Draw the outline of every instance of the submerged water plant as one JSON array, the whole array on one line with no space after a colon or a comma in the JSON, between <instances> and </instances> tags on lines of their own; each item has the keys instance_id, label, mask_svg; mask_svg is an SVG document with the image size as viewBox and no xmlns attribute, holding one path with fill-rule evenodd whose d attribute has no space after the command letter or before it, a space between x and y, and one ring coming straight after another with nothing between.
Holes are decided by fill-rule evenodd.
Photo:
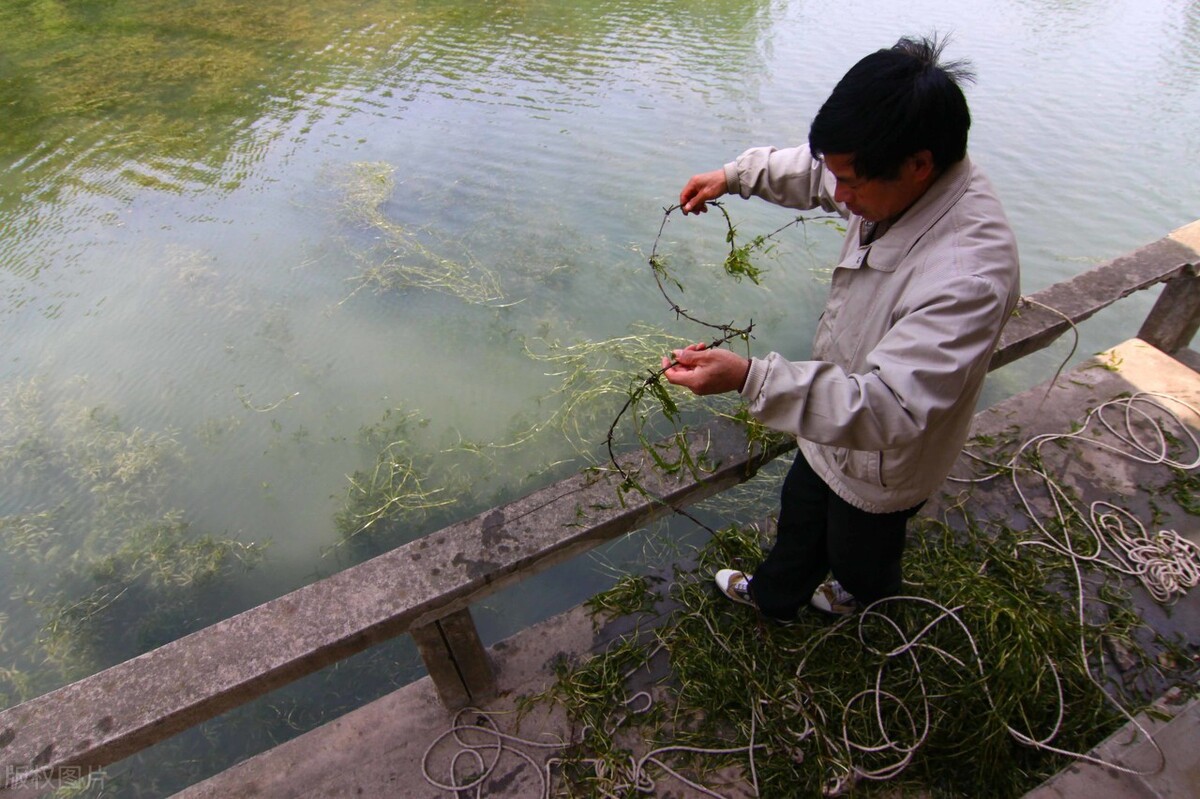
<instances>
[{"instance_id":1,"label":"submerged water plant","mask_svg":"<svg viewBox=\"0 0 1200 799\"><path fill-rule=\"evenodd\" d=\"M0 388L0 480L20 492L6 495L0 530L1 573L15 603L9 607L8 625L22 629L22 639L7 639L7 700L11 703L141 653L221 616L228 610L218 598L223 580L255 564L263 555L264 545L194 531L180 509L171 507L166 498L186 456L174 430L153 431L126 425L106 407L75 400L49 401L39 381L20 381Z\"/></svg>"},{"instance_id":2,"label":"submerged water plant","mask_svg":"<svg viewBox=\"0 0 1200 799\"><path fill-rule=\"evenodd\" d=\"M459 492L452 491L448 485L429 487L425 481L433 460L414 442L414 431L426 423L414 413L389 408L378 422L360 429L359 442L364 451L371 453L374 459L372 467L355 471L348 479L349 483L342 508L334 519L343 544L358 539L390 540L395 525L406 524L411 528L410 537L419 529L418 525L432 510L452 506L462 498Z\"/></svg>"},{"instance_id":3,"label":"submerged water plant","mask_svg":"<svg viewBox=\"0 0 1200 799\"><path fill-rule=\"evenodd\" d=\"M610 448L632 440L641 443L645 432L666 430L660 423L664 420L677 420L683 415L705 406L732 412L733 403L727 398L704 400L661 383L656 379L648 383L636 374L641 365L661 360L662 354L678 344L678 339L659 329L638 325L628 335L596 341L586 341L568 344L546 339L528 339L525 346L528 355L553 370L548 374L558 379L558 384L544 400L544 404L556 403L552 409L529 433L551 428L562 433L581 454L586 454L596 443L596 431L608 420ZM642 410L634 419L635 435L626 439L613 429L612 406L613 399L640 397L645 391L652 391L657 404Z\"/></svg>"},{"instance_id":4,"label":"submerged water plant","mask_svg":"<svg viewBox=\"0 0 1200 799\"><path fill-rule=\"evenodd\" d=\"M385 213L385 205L395 193L394 168L391 164L356 162L335 174L335 181L341 192L340 211L349 224L374 236L377 240L364 249L351 246L362 266L358 274L351 278L354 288L350 296L368 288L378 293L408 290L432 291L448 294L469 303L493 305L504 297L497 275L460 246L427 231L404 226Z\"/></svg>"}]
</instances>

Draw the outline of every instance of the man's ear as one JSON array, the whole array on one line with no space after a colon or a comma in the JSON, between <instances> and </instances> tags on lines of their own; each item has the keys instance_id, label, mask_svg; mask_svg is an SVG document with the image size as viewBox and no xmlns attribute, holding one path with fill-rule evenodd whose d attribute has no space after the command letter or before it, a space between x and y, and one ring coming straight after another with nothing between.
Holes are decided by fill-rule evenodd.
<instances>
[{"instance_id":1,"label":"man's ear","mask_svg":"<svg viewBox=\"0 0 1200 799\"><path fill-rule=\"evenodd\" d=\"M919 182L924 182L933 178L936 172L936 168L931 150L925 149L917 152L910 156L908 164L911 170L910 175Z\"/></svg>"}]
</instances>

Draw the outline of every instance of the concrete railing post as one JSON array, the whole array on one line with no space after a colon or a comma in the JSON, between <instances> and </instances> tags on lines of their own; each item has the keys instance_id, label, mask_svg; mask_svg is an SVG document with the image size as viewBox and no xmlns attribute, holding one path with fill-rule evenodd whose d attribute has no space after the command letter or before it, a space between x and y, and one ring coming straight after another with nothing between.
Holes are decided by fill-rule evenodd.
<instances>
[{"instance_id":1,"label":"concrete railing post","mask_svg":"<svg viewBox=\"0 0 1200 799\"><path fill-rule=\"evenodd\" d=\"M1200 276L1194 267L1188 273L1167 281L1159 297L1142 326L1137 337L1166 353L1171 353L1188 346L1200 328Z\"/></svg>"},{"instance_id":2,"label":"concrete railing post","mask_svg":"<svg viewBox=\"0 0 1200 799\"><path fill-rule=\"evenodd\" d=\"M428 624L411 629L411 633L416 642L423 661L444 705L452 711L472 704L480 704L493 697L496 691L496 679L490 660L478 634L469 610L465 608Z\"/></svg>"},{"instance_id":3,"label":"concrete railing post","mask_svg":"<svg viewBox=\"0 0 1200 799\"><path fill-rule=\"evenodd\" d=\"M1171 232L1166 240L1177 246L1181 246L1187 255L1185 268L1176 276L1167 281L1157 301L1138 334L1139 338L1167 353L1173 353L1188 346L1200 328L1200 219Z\"/></svg>"}]
</instances>

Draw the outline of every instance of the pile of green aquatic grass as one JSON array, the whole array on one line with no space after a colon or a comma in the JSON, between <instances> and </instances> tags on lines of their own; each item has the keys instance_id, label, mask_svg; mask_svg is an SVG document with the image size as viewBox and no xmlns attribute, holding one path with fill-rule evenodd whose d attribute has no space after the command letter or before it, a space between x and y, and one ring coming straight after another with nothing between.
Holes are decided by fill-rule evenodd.
<instances>
[{"instance_id":1,"label":"pile of green aquatic grass","mask_svg":"<svg viewBox=\"0 0 1200 799\"><path fill-rule=\"evenodd\" d=\"M651 606L665 599L666 619L618 639L606 653L578 664L561 663L555 685L534 700L560 703L576 726L576 742L563 769L568 795L621 795L629 788L630 740L656 747L741 748L733 753L711 755L680 749L668 756L675 767L703 784L704 776L730 766L744 774L743 795L756 777L760 796L816 796L838 784L859 796L912 791L938 796L1017 797L1066 765L1070 759L1018 740L1021 735L1069 752L1086 752L1125 720L1091 675L1102 672L1095 655L1105 639L1130 640L1140 621L1116 597L1081 625L1072 596L1053 587L1071 584L1067 562L1016 543L1018 534L1008 530L955 532L927 520L914 533L905 559L908 597L875 605L873 612L836 621L807 610L788 626L762 621L752 609L719 597L711 582L712 571L725 565L750 569L762 559L761 541L754 527L720 530L700 552L695 570L677 572L664 598L648 578L628 577L589 604L597 614L651 619ZM665 657L670 662L648 711L635 683ZM852 772L874 774L878 779L845 780Z\"/></svg>"}]
</instances>

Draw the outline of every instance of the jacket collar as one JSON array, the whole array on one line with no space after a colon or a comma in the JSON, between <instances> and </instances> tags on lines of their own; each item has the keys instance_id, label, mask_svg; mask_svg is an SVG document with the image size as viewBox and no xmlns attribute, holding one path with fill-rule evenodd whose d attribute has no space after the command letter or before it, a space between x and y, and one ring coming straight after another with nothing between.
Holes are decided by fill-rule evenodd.
<instances>
[{"instance_id":1,"label":"jacket collar","mask_svg":"<svg viewBox=\"0 0 1200 799\"><path fill-rule=\"evenodd\" d=\"M949 167L919 199L894 222L888 230L864 248L870 251L866 261L870 268L883 272L893 272L925 233L957 203L966 192L973 170L969 157L965 157L960 161ZM852 232L855 236L862 220L858 220L858 224Z\"/></svg>"}]
</instances>

